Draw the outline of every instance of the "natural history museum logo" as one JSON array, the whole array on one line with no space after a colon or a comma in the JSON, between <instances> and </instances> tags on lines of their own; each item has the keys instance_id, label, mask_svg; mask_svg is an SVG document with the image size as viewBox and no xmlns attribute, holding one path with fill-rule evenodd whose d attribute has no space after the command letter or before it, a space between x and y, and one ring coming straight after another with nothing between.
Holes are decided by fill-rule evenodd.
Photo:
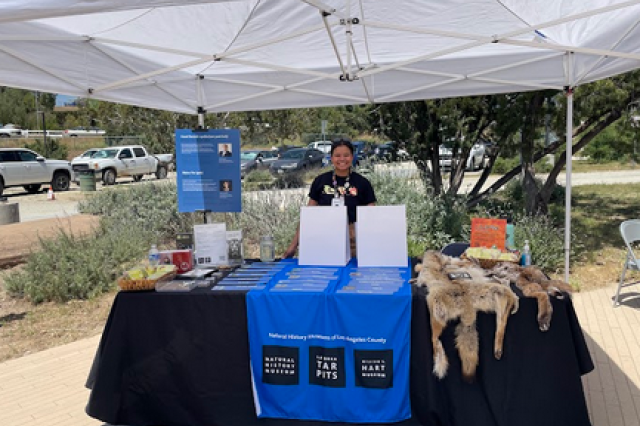
<instances>
[{"instance_id":1,"label":"natural history museum logo","mask_svg":"<svg viewBox=\"0 0 640 426\"><path fill-rule=\"evenodd\" d=\"M295 347L275 346L269 346L265 345L263 348L263 371L262 382L277 385L299 385L299 349Z\"/></svg>"}]
</instances>

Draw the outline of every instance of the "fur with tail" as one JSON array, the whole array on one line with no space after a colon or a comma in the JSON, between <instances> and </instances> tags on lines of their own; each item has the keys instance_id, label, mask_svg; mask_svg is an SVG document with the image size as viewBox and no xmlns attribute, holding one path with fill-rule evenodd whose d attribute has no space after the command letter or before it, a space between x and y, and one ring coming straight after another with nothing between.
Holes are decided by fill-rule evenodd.
<instances>
[{"instance_id":1,"label":"fur with tail","mask_svg":"<svg viewBox=\"0 0 640 426\"><path fill-rule=\"evenodd\" d=\"M478 311L496 313L496 332L494 342L494 356L498 359L502 358L504 335L509 315L516 312L518 308L518 298L509 288L492 279L488 273L470 260L453 258L434 251L426 251L421 265L417 265L416 270L419 274L414 283L418 286L426 287L428 291L426 302L429 308L432 333L432 340L434 363L433 373L440 378L445 377L448 369L448 360L440 339L440 335L450 320L461 319L455 331L457 348L461 359L463 376L468 382L474 378L478 363L478 353L479 341L475 322ZM461 273L469 274L469 279L461 278Z\"/></svg>"}]
</instances>

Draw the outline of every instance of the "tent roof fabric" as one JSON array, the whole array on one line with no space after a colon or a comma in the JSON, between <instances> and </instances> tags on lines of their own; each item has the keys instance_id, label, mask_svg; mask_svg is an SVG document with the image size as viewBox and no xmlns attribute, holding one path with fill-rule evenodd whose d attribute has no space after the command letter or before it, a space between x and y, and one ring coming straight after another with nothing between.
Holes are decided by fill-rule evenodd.
<instances>
[{"instance_id":1,"label":"tent roof fabric","mask_svg":"<svg viewBox=\"0 0 640 426\"><path fill-rule=\"evenodd\" d=\"M85 97L193 114L201 107L209 112L255 110L401 101L546 89L562 89L633 70L640 64L640 0L558 0L549 2L529 0L247 0L224 1L184 0L33 0L27 6L17 1L0 1L0 85Z\"/></svg>"}]
</instances>

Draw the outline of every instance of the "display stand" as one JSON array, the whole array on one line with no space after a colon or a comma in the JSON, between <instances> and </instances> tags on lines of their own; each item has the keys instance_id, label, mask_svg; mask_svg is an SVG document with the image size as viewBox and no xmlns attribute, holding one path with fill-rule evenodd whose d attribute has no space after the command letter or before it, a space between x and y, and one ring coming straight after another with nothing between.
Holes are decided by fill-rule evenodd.
<instances>
[{"instance_id":1,"label":"display stand","mask_svg":"<svg viewBox=\"0 0 640 426\"><path fill-rule=\"evenodd\" d=\"M356 234L358 267L406 267L408 255L407 242L406 209L404 205L396 206L357 206Z\"/></svg>"},{"instance_id":2,"label":"display stand","mask_svg":"<svg viewBox=\"0 0 640 426\"><path fill-rule=\"evenodd\" d=\"M314 206L312 207L301 207L300 218L299 261L299 265L334 266L344 266L348 263L350 256L348 221L346 207Z\"/></svg>"}]
</instances>

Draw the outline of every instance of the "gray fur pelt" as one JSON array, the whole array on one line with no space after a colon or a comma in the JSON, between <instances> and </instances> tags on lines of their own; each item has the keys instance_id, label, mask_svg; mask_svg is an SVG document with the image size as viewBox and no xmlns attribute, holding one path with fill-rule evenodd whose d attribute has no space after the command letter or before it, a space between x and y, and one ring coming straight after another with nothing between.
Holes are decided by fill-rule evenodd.
<instances>
[{"instance_id":1,"label":"gray fur pelt","mask_svg":"<svg viewBox=\"0 0 640 426\"><path fill-rule=\"evenodd\" d=\"M503 340L509 315L516 312L519 306L517 297L510 288L493 279L489 273L470 260L453 258L434 251L425 251L422 265L417 265L418 277L412 281L415 285L429 289L426 301L430 315L434 363L433 372L439 379L446 376L448 368L448 360L439 337L448 322L457 319L461 320L455 331L455 341L462 363L462 375L468 382L474 378L478 363L478 335L475 322L478 311L496 313L496 332L494 342L494 357L499 360L503 354Z\"/></svg>"}]
</instances>

